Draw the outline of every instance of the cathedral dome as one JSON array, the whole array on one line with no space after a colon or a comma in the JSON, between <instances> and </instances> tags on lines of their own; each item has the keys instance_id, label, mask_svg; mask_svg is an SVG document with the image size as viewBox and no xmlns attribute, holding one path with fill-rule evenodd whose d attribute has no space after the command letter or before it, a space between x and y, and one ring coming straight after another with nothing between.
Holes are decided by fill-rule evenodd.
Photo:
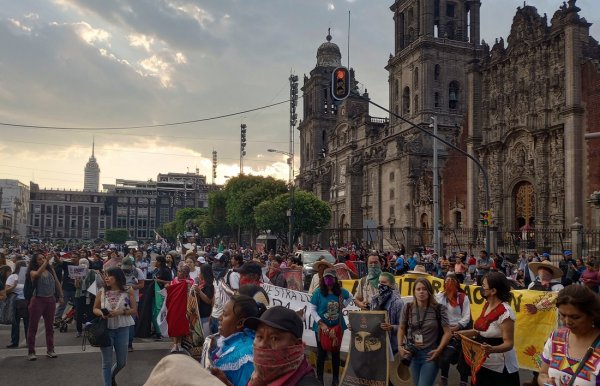
<instances>
[{"instance_id":1,"label":"cathedral dome","mask_svg":"<svg viewBox=\"0 0 600 386\"><path fill-rule=\"evenodd\" d=\"M328 31L327 41L320 45L317 52L317 67L337 67L341 66L341 55L340 50L337 44L331 42L332 37Z\"/></svg>"}]
</instances>

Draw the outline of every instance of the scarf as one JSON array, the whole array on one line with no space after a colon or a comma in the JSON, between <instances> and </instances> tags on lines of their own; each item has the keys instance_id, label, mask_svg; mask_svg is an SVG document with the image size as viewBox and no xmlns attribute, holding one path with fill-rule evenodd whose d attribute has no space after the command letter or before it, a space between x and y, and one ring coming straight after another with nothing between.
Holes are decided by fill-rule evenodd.
<instances>
[{"instance_id":1,"label":"scarf","mask_svg":"<svg viewBox=\"0 0 600 386\"><path fill-rule=\"evenodd\" d=\"M376 266L371 266L373 267L368 267L368 274L367 279L373 288L377 288L379 283L379 276L382 272L380 267Z\"/></svg>"},{"instance_id":2,"label":"scarf","mask_svg":"<svg viewBox=\"0 0 600 386\"><path fill-rule=\"evenodd\" d=\"M487 315L485 313L489 304L486 302L481 313L481 314L474 324L474 328L479 331L487 331L491 323L499 319L499 318L506 310L503 304L500 304Z\"/></svg>"},{"instance_id":3,"label":"scarf","mask_svg":"<svg viewBox=\"0 0 600 386\"><path fill-rule=\"evenodd\" d=\"M372 299L371 304L371 310L376 311L381 310L385 310L385 306L391 297L393 292L392 288L388 286L386 286L387 288L380 290L378 295Z\"/></svg>"},{"instance_id":4,"label":"scarf","mask_svg":"<svg viewBox=\"0 0 600 386\"><path fill-rule=\"evenodd\" d=\"M305 348L304 343L280 349L266 349L254 347L254 371L250 380L247 386L264 386L268 385L277 386L290 383L285 381L300 367L305 359Z\"/></svg>"},{"instance_id":5,"label":"scarf","mask_svg":"<svg viewBox=\"0 0 600 386\"><path fill-rule=\"evenodd\" d=\"M449 280L444 283L444 291L449 303L452 307L456 307L458 304L458 287L457 283L453 280Z\"/></svg>"}]
</instances>

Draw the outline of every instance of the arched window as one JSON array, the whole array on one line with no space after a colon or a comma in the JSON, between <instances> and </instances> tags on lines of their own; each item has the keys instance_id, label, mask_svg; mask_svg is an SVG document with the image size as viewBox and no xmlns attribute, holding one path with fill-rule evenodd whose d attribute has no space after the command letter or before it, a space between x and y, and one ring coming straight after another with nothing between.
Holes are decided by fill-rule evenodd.
<instances>
[{"instance_id":1,"label":"arched window","mask_svg":"<svg viewBox=\"0 0 600 386\"><path fill-rule=\"evenodd\" d=\"M417 89L419 85L419 70L417 66L414 70L414 88Z\"/></svg>"},{"instance_id":2,"label":"arched window","mask_svg":"<svg viewBox=\"0 0 600 386\"><path fill-rule=\"evenodd\" d=\"M434 67L434 80L438 81L440 76L441 69L439 64L436 64Z\"/></svg>"},{"instance_id":3,"label":"arched window","mask_svg":"<svg viewBox=\"0 0 600 386\"><path fill-rule=\"evenodd\" d=\"M459 85L457 81L453 81L449 83L448 96L448 105L450 109L456 109L458 108L459 96Z\"/></svg>"},{"instance_id":4,"label":"arched window","mask_svg":"<svg viewBox=\"0 0 600 386\"><path fill-rule=\"evenodd\" d=\"M403 99L402 110L403 114L409 114L410 112L410 89L407 85L404 89L403 94Z\"/></svg>"},{"instance_id":5,"label":"arched window","mask_svg":"<svg viewBox=\"0 0 600 386\"><path fill-rule=\"evenodd\" d=\"M452 40L456 39L455 38L455 32L454 23L453 21L449 21L446 23L445 38Z\"/></svg>"},{"instance_id":6,"label":"arched window","mask_svg":"<svg viewBox=\"0 0 600 386\"><path fill-rule=\"evenodd\" d=\"M462 212L457 210L457 211L454 212L454 227L457 228L462 228Z\"/></svg>"},{"instance_id":7,"label":"arched window","mask_svg":"<svg viewBox=\"0 0 600 386\"><path fill-rule=\"evenodd\" d=\"M439 108L440 106L440 97L438 92L435 92L434 95L434 106L435 108Z\"/></svg>"}]
</instances>

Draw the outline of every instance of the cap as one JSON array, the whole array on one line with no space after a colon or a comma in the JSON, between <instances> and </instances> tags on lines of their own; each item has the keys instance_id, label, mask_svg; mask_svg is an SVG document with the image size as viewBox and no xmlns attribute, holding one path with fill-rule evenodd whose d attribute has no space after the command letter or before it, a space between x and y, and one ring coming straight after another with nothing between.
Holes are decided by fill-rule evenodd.
<instances>
[{"instance_id":1,"label":"cap","mask_svg":"<svg viewBox=\"0 0 600 386\"><path fill-rule=\"evenodd\" d=\"M274 306L263 313L263 314L260 318L252 317L246 319L244 325L249 328L255 330L257 329L258 325L262 323L274 328L291 333L297 338L302 338L304 329L304 325L302 320L298 314L295 311L282 306Z\"/></svg>"},{"instance_id":2,"label":"cap","mask_svg":"<svg viewBox=\"0 0 600 386\"><path fill-rule=\"evenodd\" d=\"M204 256L199 256L197 259L198 262L202 264L206 264L206 261Z\"/></svg>"},{"instance_id":3,"label":"cap","mask_svg":"<svg viewBox=\"0 0 600 386\"><path fill-rule=\"evenodd\" d=\"M543 253L542 256L546 258L550 258L550 254L548 253Z\"/></svg>"},{"instance_id":4,"label":"cap","mask_svg":"<svg viewBox=\"0 0 600 386\"><path fill-rule=\"evenodd\" d=\"M570 250L565 250L563 253L563 255L567 256L571 256L572 255L572 251Z\"/></svg>"},{"instance_id":5,"label":"cap","mask_svg":"<svg viewBox=\"0 0 600 386\"><path fill-rule=\"evenodd\" d=\"M250 261L245 263L238 269L237 270L238 273L243 274L251 274L262 275L262 269L260 265L255 262Z\"/></svg>"},{"instance_id":6,"label":"cap","mask_svg":"<svg viewBox=\"0 0 600 386\"><path fill-rule=\"evenodd\" d=\"M152 371L144 386L159 386L167 384L176 384L182 386L192 386L198 384L198 378L203 386L214 386L223 385L221 381L210 373L208 369L206 369L195 360L186 355L176 354L172 354L165 357L159 361ZM194 377L190 377L189 374L194 374Z\"/></svg>"},{"instance_id":7,"label":"cap","mask_svg":"<svg viewBox=\"0 0 600 386\"><path fill-rule=\"evenodd\" d=\"M121 267L130 267L134 265L134 261L133 258L129 257L127 257L122 260Z\"/></svg>"},{"instance_id":8,"label":"cap","mask_svg":"<svg viewBox=\"0 0 600 386\"><path fill-rule=\"evenodd\" d=\"M213 259L217 260L221 260L222 256L223 258L223 253L219 253L213 257L215 258Z\"/></svg>"},{"instance_id":9,"label":"cap","mask_svg":"<svg viewBox=\"0 0 600 386\"><path fill-rule=\"evenodd\" d=\"M329 268L325 270L323 274L323 277L327 276L331 276L332 277L337 278L336 270L333 268Z\"/></svg>"}]
</instances>

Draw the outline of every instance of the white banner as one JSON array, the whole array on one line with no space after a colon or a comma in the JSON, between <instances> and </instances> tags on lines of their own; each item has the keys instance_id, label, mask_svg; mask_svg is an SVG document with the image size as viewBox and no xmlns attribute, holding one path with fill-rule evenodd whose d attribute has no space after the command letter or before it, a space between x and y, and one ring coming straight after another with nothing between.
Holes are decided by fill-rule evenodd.
<instances>
[{"instance_id":1,"label":"white banner","mask_svg":"<svg viewBox=\"0 0 600 386\"><path fill-rule=\"evenodd\" d=\"M87 267L83 267L79 266L69 265L68 268L69 276L71 279L82 278L86 277L88 273L89 269Z\"/></svg>"}]
</instances>

